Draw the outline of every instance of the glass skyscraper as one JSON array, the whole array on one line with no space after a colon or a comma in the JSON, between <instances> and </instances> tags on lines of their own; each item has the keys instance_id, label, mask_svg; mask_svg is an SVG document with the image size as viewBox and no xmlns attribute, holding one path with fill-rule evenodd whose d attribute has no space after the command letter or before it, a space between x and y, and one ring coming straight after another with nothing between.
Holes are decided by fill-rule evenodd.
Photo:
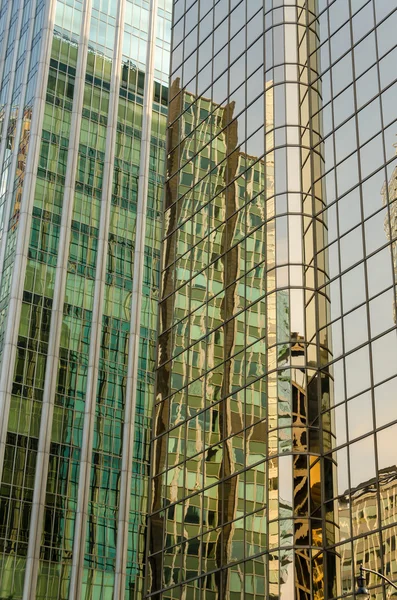
<instances>
[{"instance_id":1,"label":"glass skyscraper","mask_svg":"<svg viewBox=\"0 0 397 600\"><path fill-rule=\"evenodd\" d=\"M397 1L391 0L175 0L173 14L167 168L165 194L154 427L152 444L146 597L155 600L294 600L353 598L359 564L397 581L397 336L396 332L397 156ZM394 590L373 572L366 578L372 600L386 600Z\"/></svg>"},{"instance_id":2,"label":"glass skyscraper","mask_svg":"<svg viewBox=\"0 0 397 600\"><path fill-rule=\"evenodd\" d=\"M0 5L0 544L0 599L142 599L149 456L160 256L161 202L164 169L171 14L171 0L1 0Z\"/></svg>"},{"instance_id":3,"label":"glass skyscraper","mask_svg":"<svg viewBox=\"0 0 397 600\"><path fill-rule=\"evenodd\" d=\"M0 600L320 600L353 599L359 564L376 572L366 575L371 600L387 600L394 590L376 575L377 570L397 583L397 5L397 0L0 0Z\"/></svg>"}]
</instances>

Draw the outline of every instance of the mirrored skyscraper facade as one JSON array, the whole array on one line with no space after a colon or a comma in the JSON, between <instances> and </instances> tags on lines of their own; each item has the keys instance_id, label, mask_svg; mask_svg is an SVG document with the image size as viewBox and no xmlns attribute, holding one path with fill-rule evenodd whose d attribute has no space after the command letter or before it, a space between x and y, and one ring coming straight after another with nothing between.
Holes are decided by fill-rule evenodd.
<instances>
[{"instance_id":1,"label":"mirrored skyscraper facade","mask_svg":"<svg viewBox=\"0 0 397 600\"><path fill-rule=\"evenodd\" d=\"M359 563L397 581L395 501L397 453L396 227L397 41L397 4L392 0L178 0L174 3L161 280L157 375L152 453L146 596L155 600L190 600L329 599L353 596ZM393 590L374 573L367 580L372 599L386 599Z\"/></svg>"},{"instance_id":2,"label":"mirrored skyscraper facade","mask_svg":"<svg viewBox=\"0 0 397 600\"><path fill-rule=\"evenodd\" d=\"M0 1L0 403L0 597L18 599L134 599L142 597L148 482L148 458L153 392L161 226L161 198L163 183L172 2L165 0L4 0Z\"/></svg>"}]
</instances>

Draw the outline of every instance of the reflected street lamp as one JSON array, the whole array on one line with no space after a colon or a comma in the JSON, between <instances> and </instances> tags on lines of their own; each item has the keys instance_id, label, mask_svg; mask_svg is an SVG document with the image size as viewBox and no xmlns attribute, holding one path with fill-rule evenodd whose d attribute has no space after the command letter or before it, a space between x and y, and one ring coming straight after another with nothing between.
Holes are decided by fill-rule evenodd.
<instances>
[{"instance_id":1,"label":"reflected street lamp","mask_svg":"<svg viewBox=\"0 0 397 600\"><path fill-rule=\"evenodd\" d=\"M366 586L365 578L364 573L364 569L361 564L360 567L360 573L358 577L357 578L357 587L355 595L357 599L362 600L366 600L368 599L370 595L367 587Z\"/></svg>"},{"instance_id":2,"label":"reflected street lamp","mask_svg":"<svg viewBox=\"0 0 397 600\"><path fill-rule=\"evenodd\" d=\"M372 573L376 575L385 581L390 585L397 591L397 585L385 576L379 572L368 568L364 568L360 563L360 573L357 579L357 588L355 594L356 599L363 600L367 600L370 596L369 590L366 586L366 584L364 572L368 572Z\"/></svg>"}]
</instances>

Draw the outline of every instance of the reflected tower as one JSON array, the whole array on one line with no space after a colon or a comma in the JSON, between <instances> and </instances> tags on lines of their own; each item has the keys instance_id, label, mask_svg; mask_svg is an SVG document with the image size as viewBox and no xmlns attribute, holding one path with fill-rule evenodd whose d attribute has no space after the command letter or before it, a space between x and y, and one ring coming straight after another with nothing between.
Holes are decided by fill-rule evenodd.
<instances>
[{"instance_id":1,"label":"reflected tower","mask_svg":"<svg viewBox=\"0 0 397 600\"><path fill-rule=\"evenodd\" d=\"M321 175L324 161L319 112L321 105L318 58L314 51L318 43L317 3L301 1L269 3L253 2L175 2L174 13L161 295L154 438L152 446L152 471L147 590L149 598L203 600L278 598L323 598L334 585L335 553L323 551L326 540L335 540L334 516L326 508L327 490L333 490L334 464L323 456L330 436L323 438L321 411L330 408L330 352L325 326L330 303L324 289L328 279L326 253L326 224L321 214L325 204Z\"/></svg>"}]
</instances>

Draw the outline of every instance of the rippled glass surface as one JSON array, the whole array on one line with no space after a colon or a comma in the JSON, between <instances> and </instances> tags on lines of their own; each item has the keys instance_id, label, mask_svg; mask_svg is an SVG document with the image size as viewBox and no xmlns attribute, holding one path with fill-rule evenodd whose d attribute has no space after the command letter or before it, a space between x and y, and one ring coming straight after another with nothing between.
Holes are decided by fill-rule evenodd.
<instances>
[{"instance_id":1,"label":"rippled glass surface","mask_svg":"<svg viewBox=\"0 0 397 600\"><path fill-rule=\"evenodd\" d=\"M188 597L193 599L336 598L351 594L359 563L397 580L395 523L396 465L395 433L397 356L396 307L397 170L395 140L397 132L396 3L379 0L308 0L178 1L174 4L167 170L155 427L153 445L148 590L155 600ZM380 599L390 592L373 573L367 578L372 597Z\"/></svg>"}]
</instances>

